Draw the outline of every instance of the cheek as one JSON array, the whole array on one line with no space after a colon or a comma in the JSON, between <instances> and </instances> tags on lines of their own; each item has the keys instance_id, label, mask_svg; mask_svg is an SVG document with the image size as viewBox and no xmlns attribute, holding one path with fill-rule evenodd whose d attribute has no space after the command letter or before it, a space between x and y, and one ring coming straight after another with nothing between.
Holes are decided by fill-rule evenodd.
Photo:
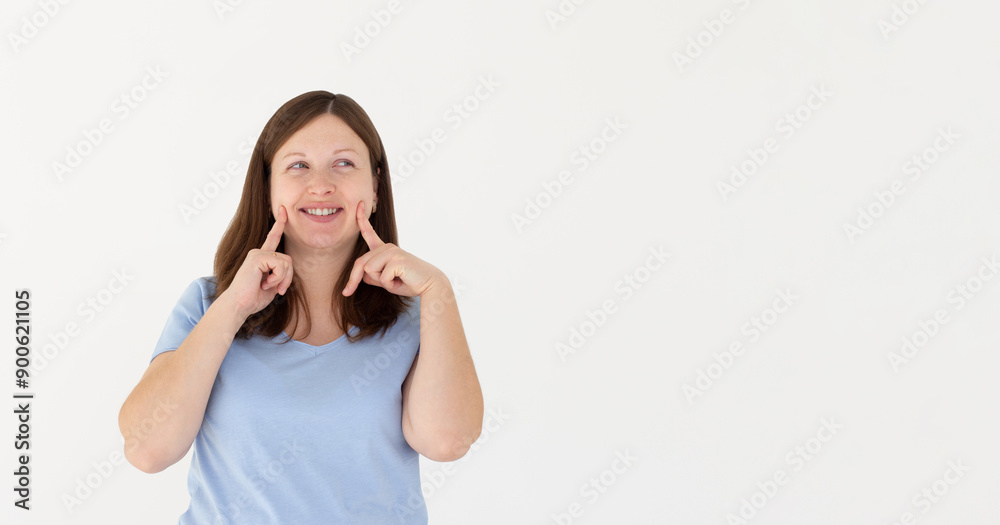
<instances>
[{"instance_id":1,"label":"cheek","mask_svg":"<svg viewBox=\"0 0 1000 525\"><path fill-rule=\"evenodd\" d=\"M273 184L270 193L270 206L273 213L277 214L280 206L284 205L291 215L291 211L290 207L294 205L296 201L293 195L293 188L287 184L279 184Z\"/></svg>"}]
</instances>

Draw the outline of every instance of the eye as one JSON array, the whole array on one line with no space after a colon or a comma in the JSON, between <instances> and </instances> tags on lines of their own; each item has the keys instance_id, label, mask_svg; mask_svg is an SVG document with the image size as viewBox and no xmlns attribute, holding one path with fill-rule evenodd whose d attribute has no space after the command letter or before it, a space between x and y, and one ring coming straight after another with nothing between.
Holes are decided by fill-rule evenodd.
<instances>
[{"instance_id":1,"label":"eye","mask_svg":"<svg viewBox=\"0 0 1000 525\"><path fill-rule=\"evenodd\" d=\"M341 160L336 163L337 166L341 165L341 163L346 163L346 164L351 166L355 166L354 163L348 160ZM290 170L294 168L298 165L305 165L304 161L298 161L289 166Z\"/></svg>"}]
</instances>

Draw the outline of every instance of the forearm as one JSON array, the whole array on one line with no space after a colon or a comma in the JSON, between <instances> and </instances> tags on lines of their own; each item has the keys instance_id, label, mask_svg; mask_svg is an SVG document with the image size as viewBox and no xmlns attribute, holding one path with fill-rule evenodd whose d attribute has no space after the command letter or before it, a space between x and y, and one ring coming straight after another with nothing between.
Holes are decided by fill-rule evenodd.
<instances>
[{"instance_id":1,"label":"forearm","mask_svg":"<svg viewBox=\"0 0 1000 525\"><path fill-rule=\"evenodd\" d=\"M243 320L229 302L220 297L209 308L177 350L156 357L123 405L119 415L119 426L125 441L125 456L131 463L146 472L158 472L173 464L186 454L201 426L210 393L221 364Z\"/></svg>"},{"instance_id":2,"label":"forearm","mask_svg":"<svg viewBox=\"0 0 1000 525\"><path fill-rule=\"evenodd\" d=\"M453 290L447 278L443 278L421 295L420 316L420 353L410 387L408 406L408 415L411 427L423 442L444 444L463 453L480 435L483 415L483 396L459 314Z\"/></svg>"}]
</instances>

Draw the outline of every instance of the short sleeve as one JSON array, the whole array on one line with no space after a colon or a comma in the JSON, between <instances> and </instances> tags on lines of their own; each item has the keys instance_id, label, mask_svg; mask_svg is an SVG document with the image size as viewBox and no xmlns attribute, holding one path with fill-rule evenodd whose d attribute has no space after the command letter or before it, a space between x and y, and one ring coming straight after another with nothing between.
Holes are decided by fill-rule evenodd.
<instances>
[{"instance_id":1,"label":"short sleeve","mask_svg":"<svg viewBox=\"0 0 1000 525\"><path fill-rule=\"evenodd\" d=\"M414 302L411 304L409 313L410 319L410 323L416 327L416 335L417 347L415 355L418 355L420 351L419 343L420 339L420 320L421 296L414 296Z\"/></svg>"},{"instance_id":2,"label":"short sleeve","mask_svg":"<svg viewBox=\"0 0 1000 525\"><path fill-rule=\"evenodd\" d=\"M214 291L214 285L210 277L200 277L192 282L183 292L169 316L160 337L155 346L150 361L160 354L167 351L176 350L186 338L203 316L211 302L209 297Z\"/></svg>"}]
</instances>

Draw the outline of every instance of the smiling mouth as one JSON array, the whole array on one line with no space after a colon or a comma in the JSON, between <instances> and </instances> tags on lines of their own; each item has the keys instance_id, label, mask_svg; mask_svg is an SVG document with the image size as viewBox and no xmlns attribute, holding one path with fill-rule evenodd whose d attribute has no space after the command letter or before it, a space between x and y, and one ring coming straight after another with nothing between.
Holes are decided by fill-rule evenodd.
<instances>
[{"instance_id":1,"label":"smiling mouth","mask_svg":"<svg viewBox=\"0 0 1000 525\"><path fill-rule=\"evenodd\" d=\"M341 208L324 208L322 209L308 209L302 210L307 214L315 216L328 216L333 214L341 210Z\"/></svg>"},{"instance_id":2,"label":"smiling mouth","mask_svg":"<svg viewBox=\"0 0 1000 525\"><path fill-rule=\"evenodd\" d=\"M310 222L319 223L331 223L337 220L343 213L343 208L332 208L316 208L300 209L300 210Z\"/></svg>"}]
</instances>

